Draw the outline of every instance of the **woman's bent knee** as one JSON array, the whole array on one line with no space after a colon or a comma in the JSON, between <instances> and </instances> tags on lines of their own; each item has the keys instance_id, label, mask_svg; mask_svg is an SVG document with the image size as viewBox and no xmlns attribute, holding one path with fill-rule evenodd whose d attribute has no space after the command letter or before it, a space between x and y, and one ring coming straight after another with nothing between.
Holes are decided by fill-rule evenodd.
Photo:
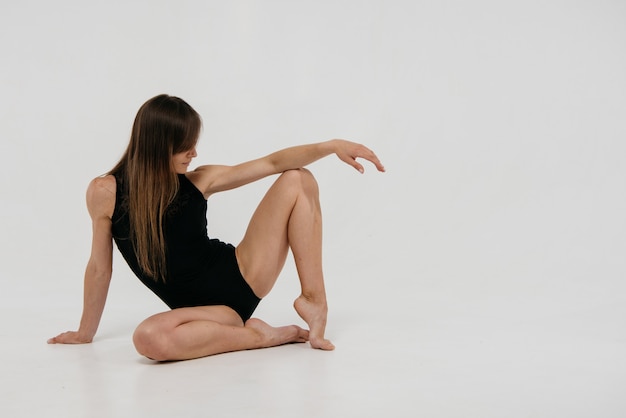
<instances>
[{"instance_id":1,"label":"woman's bent knee","mask_svg":"<svg viewBox=\"0 0 626 418\"><path fill-rule=\"evenodd\" d=\"M318 188L317 181L313 175L308 169L304 168L295 169L286 171L281 174L280 180L289 182L292 186L309 193L318 193Z\"/></svg>"},{"instance_id":2,"label":"woman's bent knee","mask_svg":"<svg viewBox=\"0 0 626 418\"><path fill-rule=\"evenodd\" d=\"M144 322L137 327L133 335L133 343L138 353L153 360L160 361L171 360L171 354L168 349L169 344L164 332L151 324Z\"/></svg>"}]
</instances>

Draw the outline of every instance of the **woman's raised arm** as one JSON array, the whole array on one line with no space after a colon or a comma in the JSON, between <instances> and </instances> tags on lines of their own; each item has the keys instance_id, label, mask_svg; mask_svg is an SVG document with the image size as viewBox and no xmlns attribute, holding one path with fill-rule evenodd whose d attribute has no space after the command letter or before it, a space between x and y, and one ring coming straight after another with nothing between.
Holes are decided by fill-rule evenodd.
<instances>
[{"instance_id":1,"label":"woman's raised arm","mask_svg":"<svg viewBox=\"0 0 626 418\"><path fill-rule=\"evenodd\" d=\"M273 174L277 174L292 169L302 168L318 160L331 154L335 154L343 161L363 173L365 168L356 160L360 158L370 161L379 171L384 172L384 167L373 151L363 145L345 140L335 139L329 141L312 144L295 146L280 150L261 158L233 166L218 166L214 165L198 167L194 172L189 173L192 180L207 196L214 193L235 188L252 182Z\"/></svg>"},{"instance_id":2,"label":"woman's raised arm","mask_svg":"<svg viewBox=\"0 0 626 418\"><path fill-rule=\"evenodd\" d=\"M100 321L105 304L112 273L112 253L113 249L111 227L111 218L115 203L115 179L111 176L96 178L90 184L87 191L87 205L92 221L93 238L90 258L87 265L84 278L84 292L83 311L79 329L62 333L48 340L50 344L58 343L71 344L90 343L95 335Z\"/></svg>"}]
</instances>

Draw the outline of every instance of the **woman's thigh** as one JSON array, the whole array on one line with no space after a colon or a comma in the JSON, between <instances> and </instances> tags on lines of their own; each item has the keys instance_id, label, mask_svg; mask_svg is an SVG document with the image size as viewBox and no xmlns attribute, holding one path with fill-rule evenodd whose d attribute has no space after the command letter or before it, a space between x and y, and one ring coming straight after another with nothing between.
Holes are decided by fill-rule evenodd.
<instances>
[{"instance_id":1,"label":"woman's thigh","mask_svg":"<svg viewBox=\"0 0 626 418\"><path fill-rule=\"evenodd\" d=\"M297 200L303 189L314 187L317 193L317 186L313 177L309 171L304 169L286 171L280 176L268 191L260 203L252 217L245 235L236 252L239 266L243 276L258 297L265 297L273 286L284 265L289 248L288 232L290 216Z\"/></svg>"},{"instance_id":2,"label":"woman's thigh","mask_svg":"<svg viewBox=\"0 0 626 418\"><path fill-rule=\"evenodd\" d=\"M137 329L145 328L156 329L163 331L174 328L182 324L194 321L210 321L225 325L243 326L243 322L241 318L231 307L220 305L214 306L203 306L179 308L153 315L142 322Z\"/></svg>"}]
</instances>

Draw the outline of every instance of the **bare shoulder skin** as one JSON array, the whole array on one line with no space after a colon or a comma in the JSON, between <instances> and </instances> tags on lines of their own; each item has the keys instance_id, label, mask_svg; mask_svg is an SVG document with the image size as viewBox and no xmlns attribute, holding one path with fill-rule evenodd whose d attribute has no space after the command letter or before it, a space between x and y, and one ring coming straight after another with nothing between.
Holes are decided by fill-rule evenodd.
<instances>
[{"instance_id":1,"label":"bare shoulder skin","mask_svg":"<svg viewBox=\"0 0 626 418\"><path fill-rule=\"evenodd\" d=\"M86 196L88 209L93 220L93 215L100 216L112 217L115 205L116 187L116 181L114 175L105 175L107 176L98 177L92 180L89 185Z\"/></svg>"}]
</instances>

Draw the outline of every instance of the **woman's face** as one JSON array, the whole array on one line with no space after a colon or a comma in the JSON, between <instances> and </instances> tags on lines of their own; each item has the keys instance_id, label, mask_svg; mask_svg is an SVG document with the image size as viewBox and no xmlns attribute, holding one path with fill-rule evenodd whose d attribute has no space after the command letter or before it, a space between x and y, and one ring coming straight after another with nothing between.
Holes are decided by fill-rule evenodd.
<instances>
[{"instance_id":1,"label":"woman's face","mask_svg":"<svg viewBox=\"0 0 626 418\"><path fill-rule=\"evenodd\" d=\"M184 174L187 172L189 165L193 158L197 157L197 153L195 147L190 150L174 154L173 154L172 158L172 162L174 169L177 174Z\"/></svg>"}]
</instances>

